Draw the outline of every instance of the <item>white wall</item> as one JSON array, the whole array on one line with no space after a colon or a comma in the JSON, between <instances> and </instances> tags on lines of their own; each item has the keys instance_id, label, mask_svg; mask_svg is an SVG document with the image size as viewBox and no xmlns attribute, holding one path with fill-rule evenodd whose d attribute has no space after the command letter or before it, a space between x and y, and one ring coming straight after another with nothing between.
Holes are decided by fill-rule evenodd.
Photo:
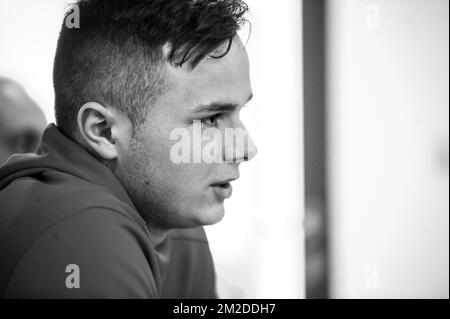
<instances>
[{"instance_id":1,"label":"white wall","mask_svg":"<svg viewBox=\"0 0 450 319\"><path fill-rule=\"evenodd\" d=\"M331 270L332 296L341 298L422 297L449 297L449 179L448 175L449 91L449 2L445 0L331 0L328 9L328 59L329 151L331 227L330 239L332 255Z\"/></svg>"},{"instance_id":2,"label":"white wall","mask_svg":"<svg viewBox=\"0 0 450 319\"><path fill-rule=\"evenodd\" d=\"M0 0L0 76L12 78L24 86L28 93L40 106L44 111L48 122L54 122L54 97L52 80L53 60L56 48L56 43L64 12L67 1L59 0L43 0L39 1L27 0Z\"/></svg>"},{"instance_id":3,"label":"white wall","mask_svg":"<svg viewBox=\"0 0 450 319\"><path fill-rule=\"evenodd\" d=\"M301 1L297 0L268 1L248 0L251 13L252 32L248 45L251 67L252 83L255 97L244 112L243 119L258 147L258 154L253 161L241 165L241 179L235 183L233 196L226 205L226 214L222 222L207 229L211 247L216 263L220 296L230 298L304 298L304 238L302 222L304 213L303 158L303 138L301 40Z\"/></svg>"},{"instance_id":4,"label":"white wall","mask_svg":"<svg viewBox=\"0 0 450 319\"><path fill-rule=\"evenodd\" d=\"M243 118L259 148L259 154L252 163L242 165L241 178L234 186L234 194L227 206L227 215L221 223L207 229L218 274L219 293L221 297L250 297L254 298L303 297L304 282L303 231L302 227L303 209L303 159L301 153L303 142L302 132L301 31L301 0L283 0L276 3L268 0L248 0L253 28L248 46L255 98L243 113ZM0 75L7 76L19 81L44 110L48 121L54 121L53 106L52 70L57 38L66 1L60 0L0 0Z\"/></svg>"}]
</instances>

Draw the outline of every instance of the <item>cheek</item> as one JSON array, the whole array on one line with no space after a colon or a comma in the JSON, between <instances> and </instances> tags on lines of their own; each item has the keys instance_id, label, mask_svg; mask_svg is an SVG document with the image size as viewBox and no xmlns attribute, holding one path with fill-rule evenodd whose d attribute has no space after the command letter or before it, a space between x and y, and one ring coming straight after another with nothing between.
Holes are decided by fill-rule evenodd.
<instances>
[{"instance_id":1,"label":"cheek","mask_svg":"<svg viewBox=\"0 0 450 319\"><path fill-rule=\"evenodd\" d=\"M183 193L188 194L198 192L205 189L208 180L213 167L211 164L199 163L182 163L172 160L171 156L171 152L176 141L170 140L170 133L165 134L159 134L155 139L151 139L147 144L145 152L148 159L148 166L152 169L151 174L156 177L161 183L171 187L178 193Z\"/></svg>"},{"instance_id":2,"label":"cheek","mask_svg":"<svg viewBox=\"0 0 450 319\"><path fill-rule=\"evenodd\" d=\"M140 174L137 178L144 178L151 184L151 188L165 198L178 206L188 205L194 206L211 201L209 194L209 187L208 183L214 169L214 164L196 163L176 163L171 160L171 150L175 142L169 139L171 130L160 128L147 131L146 140L141 139L135 147L135 152L140 154L135 159L135 165L140 167ZM155 127L158 123L154 123Z\"/></svg>"},{"instance_id":3,"label":"cheek","mask_svg":"<svg viewBox=\"0 0 450 319\"><path fill-rule=\"evenodd\" d=\"M163 177L174 184L175 188L177 188L178 192L188 194L200 196L204 194L208 186L209 167L205 165L199 164L176 164L170 163L170 169L163 173L161 177Z\"/></svg>"},{"instance_id":4,"label":"cheek","mask_svg":"<svg viewBox=\"0 0 450 319\"><path fill-rule=\"evenodd\" d=\"M167 175L162 177L167 188L173 195L171 199L178 208L186 214L198 214L216 204L214 194L209 186L209 181L211 166L202 164L173 164L172 170Z\"/></svg>"},{"instance_id":5,"label":"cheek","mask_svg":"<svg viewBox=\"0 0 450 319\"><path fill-rule=\"evenodd\" d=\"M175 199L186 200L190 197L199 196L205 191L210 169L209 165L186 163L174 163L170 157L170 146L164 145L157 145L152 148L148 147L142 154L141 159L135 164L144 166L146 167L142 170L148 180L162 191L170 193Z\"/></svg>"}]
</instances>

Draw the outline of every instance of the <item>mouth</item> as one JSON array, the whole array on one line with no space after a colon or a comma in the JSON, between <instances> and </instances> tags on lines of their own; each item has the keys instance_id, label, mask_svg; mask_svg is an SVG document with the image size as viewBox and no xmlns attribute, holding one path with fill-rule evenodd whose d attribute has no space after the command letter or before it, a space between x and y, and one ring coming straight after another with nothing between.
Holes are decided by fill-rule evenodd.
<instances>
[{"instance_id":1,"label":"mouth","mask_svg":"<svg viewBox=\"0 0 450 319\"><path fill-rule=\"evenodd\" d=\"M231 197L232 193L232 189L233 191L231 184L228 182L224 182L226 183L220 183L211 185L212 188L215 194L218 199L223 200Z\"/></svg>"}]
</instances>

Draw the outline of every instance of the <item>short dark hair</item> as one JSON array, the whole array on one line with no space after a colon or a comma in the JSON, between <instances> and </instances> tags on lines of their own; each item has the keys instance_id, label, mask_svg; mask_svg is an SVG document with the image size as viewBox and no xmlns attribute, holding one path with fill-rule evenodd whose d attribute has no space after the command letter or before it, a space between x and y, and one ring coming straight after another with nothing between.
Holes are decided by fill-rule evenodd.
<instances>
[{"instance_id":1,"label":"short dark hair","mask_svg":"<svg viewBox=\"0 0 450 319\"><path fill-rule=\"evenodd\" d=\"M78 6L80 21L79 28L68 28L65 23L70 14L75 12L73 7L66 13L58 41L53 73L55 96L55 113L57 126L68 135L72 135L77 129L76 119L78 111L85 102L96 102L110 106L128 115L134 127L144 122L149 107L166 87L162 67L165 62L180 66L188 62L193 69L206 55L218 58L225 56L228 52L232 42L242 24L246 22L244 16L248 9L247 5L241 0L80 0L72 6ZM168 42L171 49L167 57L163 55L162 48ZM219 54L215 52L228 41L228 48Z\"/></svg>"}]
</instances>

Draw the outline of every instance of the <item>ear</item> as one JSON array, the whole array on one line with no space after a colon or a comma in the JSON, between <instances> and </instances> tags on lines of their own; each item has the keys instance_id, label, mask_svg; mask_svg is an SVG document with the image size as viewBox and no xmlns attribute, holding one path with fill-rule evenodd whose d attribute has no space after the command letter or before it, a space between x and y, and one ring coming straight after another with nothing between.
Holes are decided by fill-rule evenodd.
<instances>
[{"instance_id":1,"label":"ear","mask_svg":"<svg viewBox=\"0 0 450 319\"><path fill-rule=\"evenodd\" d=\"M112 136L111 131L113 122L113 116L111 111L99 103L89 102L82 106L78 112L77 122L81 137L84 143L88 145L90 149L102 159L107 160L112 160L118 158L118 151L116 142Z\"/></svg>"}]
</instances>

